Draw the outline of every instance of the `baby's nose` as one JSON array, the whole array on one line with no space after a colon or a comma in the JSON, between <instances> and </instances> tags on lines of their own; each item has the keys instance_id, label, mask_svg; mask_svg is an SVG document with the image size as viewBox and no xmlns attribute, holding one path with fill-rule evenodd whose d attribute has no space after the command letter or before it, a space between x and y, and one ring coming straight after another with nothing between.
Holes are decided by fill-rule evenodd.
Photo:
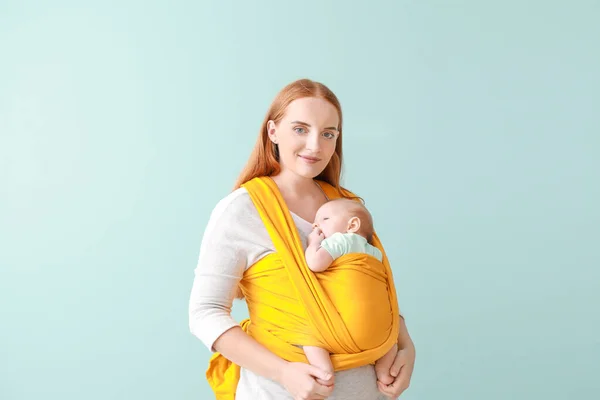
<instances>
[{"instance_id":1,"label":"baby's nose","mask_svg":"<svg viewBox=\"0 0 600 400\"><path fill-rule=\"evenodd\" d=\"M318 224L317 223L313 223L313 227L312 225L313 229L315 228L318 228Z\"/></svg>"}]
</instances>

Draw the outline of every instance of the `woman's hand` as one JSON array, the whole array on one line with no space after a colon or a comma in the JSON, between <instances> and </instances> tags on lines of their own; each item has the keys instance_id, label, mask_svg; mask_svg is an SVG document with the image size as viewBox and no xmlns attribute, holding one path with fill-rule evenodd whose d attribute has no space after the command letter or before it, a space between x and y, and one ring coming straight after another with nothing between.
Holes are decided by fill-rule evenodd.
<instances>
[{"instance_id":1,"label":"woman's hand","mask_svg":"<svg viewBox=\"0 0 600 400\"><path fill-rule=\"evenodd\" d=\"M294 400L318 400L325 399L330 396L333 390L333 386L325 386L318 383L317 379L324 381L328 381L332 378L332 374L324 371L312 365L298 362L291 362L286 364L281 371L278 381L293 396Z\"/></svg>"},{"instance_id":2,"label":"woman's hand","mask_svg":"<svg viewBox=\"0 0 600 400\"><path fill-rule=\"evenodd\" d=\"M395 379L393 383L389 385L385 385L378 380L377 384L380 392L385 395L393 399L395 399L401 395L409 386L415 363L415 349L411 342L410 346L398 350L396 357L390 369L390 373Z\"/></svg>"}]
</instances>

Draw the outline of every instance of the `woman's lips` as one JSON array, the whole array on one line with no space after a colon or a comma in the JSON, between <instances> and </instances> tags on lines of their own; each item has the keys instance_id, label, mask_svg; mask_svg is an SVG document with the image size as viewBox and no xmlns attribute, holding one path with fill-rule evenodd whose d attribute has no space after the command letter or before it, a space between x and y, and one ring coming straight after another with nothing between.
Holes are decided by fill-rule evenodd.
<instances>
[{"instance_id":1,"label":"woman's lips","mask_svg":"<svg viewBox=\"0 0 600 400\"><path fill-rule=\"evenodd\" d=\"M319 162L320 160L319 158L307 156L301 155L298 156L303 159L305 162L313 164Z\"/></svg>"}]
</instances>

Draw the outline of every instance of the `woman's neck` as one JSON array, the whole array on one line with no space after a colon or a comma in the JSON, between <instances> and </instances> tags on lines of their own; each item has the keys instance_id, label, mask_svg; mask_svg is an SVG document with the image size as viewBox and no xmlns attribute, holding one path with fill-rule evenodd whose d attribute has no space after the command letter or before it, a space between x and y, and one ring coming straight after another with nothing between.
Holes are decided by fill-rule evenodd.
<instances>
[{"instance_id":1,"label":"woman's neck","mask_svg":"<svg viewBox=\"0 0 600 400\"><path fill-rule=\"evenodd\" d=\"M313 179L300 176L290 171L283 170L277 175L272 177L272 178L278 186L281 192L289 196L298 197L312 193L315 191L315 183Z\"/></svg>"}]
</instances>

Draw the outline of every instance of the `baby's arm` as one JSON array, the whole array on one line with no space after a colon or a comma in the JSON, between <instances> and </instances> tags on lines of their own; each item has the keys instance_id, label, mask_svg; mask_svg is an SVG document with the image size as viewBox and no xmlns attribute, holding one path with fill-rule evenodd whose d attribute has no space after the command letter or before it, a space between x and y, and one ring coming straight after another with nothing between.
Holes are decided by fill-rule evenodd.
<instances>
[{"instance_id":1,"label":"baby's arm","mask_svg":"<svg viewBox=\"0 0 600 400\"><path fill-rule=\"evenodd\" d=\"M326 270L330 266L333 261L333 257L323 248L320 245L324 238L323 234L319 228L315 228L308 237L308 246L306 250L305 255L308 267L314 272L321 272Z\"/></svg>"}]
</instances>

